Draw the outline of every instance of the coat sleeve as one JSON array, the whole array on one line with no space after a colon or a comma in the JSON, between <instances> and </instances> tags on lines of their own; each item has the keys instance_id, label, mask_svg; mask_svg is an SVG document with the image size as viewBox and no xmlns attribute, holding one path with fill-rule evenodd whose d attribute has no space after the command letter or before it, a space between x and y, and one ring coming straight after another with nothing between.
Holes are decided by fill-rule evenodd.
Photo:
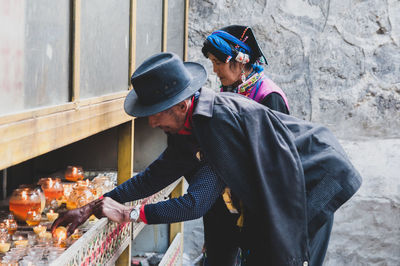
<instances>
[{"instance_id":1,"label":"coat sleeve","mask_svg":"<svg viewBox=\"0 0 400 266\"><path fill-rule=\"evenodd\" d=\"M211 207L221 193L225 185L222 181L211 169L208 164L204 164L197 170L189 180L189 186L186 193L182 196L157 203L145 205L145 213L148 224L173 223L196 219L202 217Z\"/></svg>"},{"instance_id":2,"label":"coat sleeve","mask_svg":"<svg viewBox=\"0 0 400 266\"><path fill-rule=\"evenodd\" d=\"M175 181L186 173L193 169L194 165L194 160L180 160L180 156L179 152L171 147L167 147L167 149L149 166L146 169L130 179L126 181L108 193L104 194L104 196L113 198L115 200L121 203L127 202L147 197L159 191Z\"/></svg>"}]
</instances>

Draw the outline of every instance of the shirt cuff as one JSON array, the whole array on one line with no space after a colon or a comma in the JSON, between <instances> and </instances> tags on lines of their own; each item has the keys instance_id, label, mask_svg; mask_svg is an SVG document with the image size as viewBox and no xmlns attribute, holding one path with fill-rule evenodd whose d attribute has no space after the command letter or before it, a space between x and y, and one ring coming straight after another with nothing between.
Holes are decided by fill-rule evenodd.
<instances>
[{"instance_id":1,"label":"shirt cuff","mask_svg":"<svg viewBox=\"0 0 400 266\"><path fill-rule=\"evenodd\" d=\"M145 205L142 205L140 209L140 214L139 216L142 221L146 224L148 224L145 214L145 213L144 209Z\"/></svg>"}]
</instances>

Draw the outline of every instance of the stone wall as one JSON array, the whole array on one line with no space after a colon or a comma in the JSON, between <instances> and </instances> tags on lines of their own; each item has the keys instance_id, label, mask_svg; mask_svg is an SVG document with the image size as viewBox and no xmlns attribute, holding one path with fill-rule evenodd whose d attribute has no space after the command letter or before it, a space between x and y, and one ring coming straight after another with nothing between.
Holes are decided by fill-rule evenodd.
<instances>
[{"instance_id":1,"label":"stone wall","mask_svg":"<svg viewBox=\"0 0 400 266\"><path fill-rule=\"evenodd\" d=\"M265 71L268 76L284 89L288 96L292 114L297 117L326 125L336 134L364 179L363 185L359 192L336 213L335 223L325 265L400 265L400 0L344 0L340 1L318 0L215 0L197 1L191 0L190 4L189 21L189 60L203 63L208 69L210 76L208 85L216 89L219 85L218 79L213 75L211 64L201 53L202 44L207 35L221 27L233 24L247 25L252 27L269 63Z\"/></svg>"}]
</instances>

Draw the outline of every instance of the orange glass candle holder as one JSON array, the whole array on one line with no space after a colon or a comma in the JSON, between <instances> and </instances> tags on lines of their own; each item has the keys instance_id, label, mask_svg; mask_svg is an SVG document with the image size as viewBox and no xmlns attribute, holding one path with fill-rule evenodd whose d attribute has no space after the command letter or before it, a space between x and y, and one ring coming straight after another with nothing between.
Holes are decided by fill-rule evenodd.
<instances>
[{"instance_id":1,"label":"orange glass candle holder","mask_svg":"<svg viewBox=\"0 0 400 266\"><path fill-rule=\"evenodd\" d=\"M41 178L38 183L41 187L43 191L47 201L50 202L53 200L57 200L62 198L63 194L63 186L60 179L58 178Z\"/></svg>"},{"instance_id":2,"label":"orange glass candle holder","mask_svg":"<svg viewBox=\"0 0 400 266\"><path fill-rule=\"evenodd\" d=\"M95 200L95 197L93 193L93 189L90 185L89 179L85 181L79 181L73 186L73 190L67 200L67 204L66 205L69 210L81 207L85 205L94 200Z\"/></svg>"},{"instance_id":3,"label":"orange glass candle holder","mask_svg":"<svg viewBox=\"0 0 400 266\"><path fill-rule=\"evenodd\" d=\"M5 226L7 229L9 235L12 235L17 231L18 225L12 214L9 214L7 220L6 218L3 222Z\"/></svg>"},{"instance_id":4,"label":"orange glass candle holder","mask_svg":"<svg viewBox=\"0 0 400 266\"><path fill-rule=\"evenodd\" d=\"M68 166L65 173L65 179L69 181L75 181L75 182L79 180L83 180L84 176L84 173L82 167L78 166Z\"/></svg>"},{"instance_id":5,"label":"orange glass candle holder","mask_svg":"<svg viewBox=\"0 0 400 266\"><path fill-rule=\"evenodd\" d=\"M63 196L62 201L63 203L67 203L67 199L68 199L73 190L73 187L74 183L64 183L63 186Z\"/></svg>"},{"instance_id":6,"label":"orange glass candle holder","mask_svg":"<svg viewBox=\"0 0 400 266\"><path fill-rule=\"evenodd\" d=\"M26 188L17 188L13 193L10 198L9 203L9 209L15 216L18 220L25 221L27 214L29 210L34 210L39 212L41 208L41 202L40 195L34 189Z\"/></svg>"},{"instance_id":7,"label":"orange glass candle holder","mask_svg":"<svg viewBox=\"0 0 400 266\"><path fill-rule=\"evenodd\" d=\"M56 228L53 234L54 244L56 244L56 246L65 247L66 243L65 241L67 238L67 229L65 227L61 226Z\"/></svg>"},{"instance_id":8,"label":"orange glass candle holder","mask_svg":"<svg viewBox=\"0 0 400 266\"><path fill-rule=\"evenodd\" d=\"M40 186L31 185L23 184L18 187L20 188L28 188L34 190L39 196L41 201L41 205L40 212L43 212L44 208L45 208L46 200L44 193L42 190Z\"/></svg>"},{"instance_id":9,"label":"orange glass candle holder","mask_svg":"<svg viewBox=\"0 0 400 266\"><path fill-rule=\"evenodd\" d=\"M26 223L30 226L35 226L39 224L41 220L41 215L39 211L35 210L29 210L27 214L26 221Z\"/></svg>"}]
</instances>

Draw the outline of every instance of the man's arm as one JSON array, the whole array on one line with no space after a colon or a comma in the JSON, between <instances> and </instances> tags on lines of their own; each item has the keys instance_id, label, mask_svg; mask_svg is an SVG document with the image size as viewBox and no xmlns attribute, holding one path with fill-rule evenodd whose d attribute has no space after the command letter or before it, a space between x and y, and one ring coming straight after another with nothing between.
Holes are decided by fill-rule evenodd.
<instances>
[{"instance_id":1,"label":"man's arm","mask_svg":"<svg viewBox=\"0 0 400 266\"><path fill-rule=\"evenodd\" d=\"M159 191L175 181L176 180L195 167L195 161L180 158L177 150L170 147L168 147L151 165L142 172L138 174L104 195L105 197L109 197L118 202L123 203L147 197Z\"/></svg>"},{"instance_id":2,"label":"man's arm","mask_svg":"<svg viewBox=\"0 0 400 266\"><path fill-rule=\"evenodd\" d=\"M153 204L144 205L140 216L141 220L148 224L162 224L178 222L200 218L209 210L223 190L225 185L212 170L209 165L205 164L198 169L190 179L189 186L186 194L180 197ZM102 201L97 204L94 213L98 218L103 217L107 217L112 220L118 222L130 222L129 215L133 208L122 205L109 198L105 197Z\"/></svg>"},{"instance_id":3,"label":"man's arm","mask_svg":"<svg viewBox=\"0 0 400 266\"><path fill-rule=\"evenodd\" d=\"M180 197L161 202L154 204L149 204L144 206L144 211L145 219L148 224L155 224L179 222L196 219L201 217L209 210L223 190L226 185L222 181L214 172L209 165L205 164L199 168L199 170L195 172L189 182L189 186L186 194Z\"/></svg>"},{"instance_id":4,"label":"man's arm","mask_svg":"<svg viewBox=\"0 0 400 266\"><path fill-rule=\"evenodd\" d=\"M122 203L135 200L149 196L160 190L170 184L195 167L194 160L183 160L175 148L168 147L146 170L120 185L103 196L110 199L98 200L90 203L78 209L65 212L55 221L51 227L52 231L59 225L68 226L68 233L72 233L77 227L83 223L94 213L99 217L106 216L112 220L118 222L124 221L122 213L128 212L124 205L116 203ZM112 203L115 212L108 211Z\"/></svg>"},{"instance_id":5,"label":"man's arm","mask_svg":"<svg viewBox=\"0 0 400 266\"><path fill-rule=\"evenodd\" d=\"M225 185L212 170L207 164L201 166L191 179L187 193L183 196L154 204L149 204L144 206L143 220L150 224L155 224L179 222L198 218L204 215L210 208L224 189ZM111 220L119 223L130 222L129 215L133 207L123 205L108 197L105 197L94 201L80 208L66 212L59 217L53 224L51 228L52 231L59 226L68 226L68 235L72 234L79 225L85 222L91 214L95 214L98 218L103 217L107 217Z\"/></svg>"}]
</instances>

